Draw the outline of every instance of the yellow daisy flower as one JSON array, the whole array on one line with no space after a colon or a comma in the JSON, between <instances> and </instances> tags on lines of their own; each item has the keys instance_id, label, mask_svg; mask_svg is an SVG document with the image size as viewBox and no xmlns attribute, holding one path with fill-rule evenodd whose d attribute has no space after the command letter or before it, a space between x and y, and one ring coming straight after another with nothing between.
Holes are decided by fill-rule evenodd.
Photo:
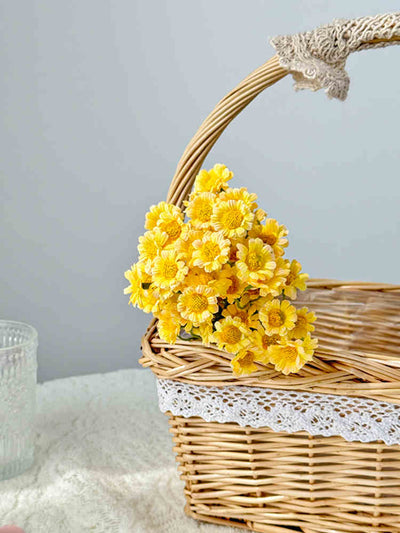
<instances>
[{"instance_id":1,"label":"yellow daisy flower","mask_svg":"<svg viewBox=\"0 0 400 533\"><path fill-rule=\"evenodd\" d=\"M313 356L314 352L318 346L318 341L316 338L312 338L308 333L305 338L303 340L303 348L307 356Z\"/></svg>"},{"instance_id":2,"label":"yellow daisy flower","mask_svg":"<svg viewBox=\"0 0 400 533\"><path fill-rule=\"evenodd\" d=\"M254 218L255 223L262 222L267 216L267 214L263 209L259 208L255 211L255 220Z\"/></svg>"},{"instance_id":3,"label":"yellow daisy flower","mask_svg":"<svg viewBox=\"0 0 400 533\"><path fill-rule=\"evenodd\" d=\"M271 347L277 344L283 338L278 335L268 335L262 325L259 323L256 330L252 331L252 340L254 344L253 350L255 354L255 360L261 362L265 364L269 363L269 354Z\"/></svg>"},{"instance_id":4,"label":"yellow daisy flower","mask_svg":"<svg viewBox=\"0 0 400 533\"><path fill-rule=\"evenodd\" d=\"M275 334L283 336L287 334L287 332L294 328L297 316L295 307L290 304L287 300L282 301L275 299L266 304L259 312L259 317L264 327L267 334L271 335Z\"/></svg>"},{"instance_id":5,"label":"yellow daisy flower","mask_svg":"<svg viewBox=\"0 0 400 533\"><path fill-rule=\"evenodd\" d=\"M306 337L308 333L316 330L312 323L315 322L316 318L314 312L310 312L307 307L304 307L297 311L297 319L294 328L290 332L291 338L300 339Z\"/></svg>"},{"instance_id":6,"label":"yellow daisy flower","mask_svg":"<svg viewBox=\"0 0 400 533\"><path fill-rule=\"evenodd\" d=\"M276 370L281 372L286 375L290 373L297 372L308 362L312 360L312 354L310 350L307 352L304 348L304 341L297 339L299 340L286 340L282 342L282 344L271 346L269 350L269 361L274 365Z\"/></svg>"},{"instance_id":7,"label":"yellow daisy flower","mask_svg":"<svg viewBox=\"0 0 400 533\"><path fill-rule=\"evenodd\" d=\"M153 261L160 253L165 245L168 239L168 235L160 230L157 226L153 230L147 231L144 235L139 237L139 243L138 247L139 255L139 262L145 263L145 270L151 273L151 269Z\"/></svg>"},{"instance_id":8,"label":"yellow daisy flower","mask_svg":"<svg viewBox=\"0 0 400 533\"><path fill-rule=\"evenodd\" d=\"M181 211L178 217L176 213L162 212L159 217L157 224L157 226L160 230L168 235L166 246L175 246L176 241L181 237L182 232L184 229L183 214Z\"/></svg>"},{"instance_id":9,"label":"yellow daisy flower","mask_svg":"<svg viewBox=\"0 0 400 533\"><path fill-rule=\"evenodd\" d=\"M229 304L222 312L222 316L227 317L238 317L243 322L247 325L249 325L248 322L248 318L249 318L246 310L238 308L236 304Z\"/></svg>"},{"instance_id":10,"label":"yellow daisy flower","mask_svg":"<svg viewBox=\"0 0 400 533\"><path fill-rule=\"evenodd\" d=\"M210 345L212 341L213 330L213 326L212 322L206 322L199 325L199 331L201 338L202 336L202 341L205 346L210 346Z\"/></svg>"},{"instance_id":11,"label":"yellow daisy flower","mask_svg":"<svg viewBox=\"0 0 400 533\"><path fill-rule=\"evenodd\" d=\"M263 243L261 239L249 239L247 246L239 243L237 246L238 248L238 260L236 264L238 270L238 274L241 280L251 285L255 285L261 281L259 280L268 280L272 278L276 263L273 256L271 247Z\"/></svg>"},{"instance_id":12,"label":"yellow daisy flower","mask_svg":"<svg viewBox=\"0 0 400 533\"><path fill-rule=\"evenodd\" d=\"M193 242L194 253L193 254L193 265L201 267L207 272L221 269L222 265L228 261L228 255L230 247L230 241L224 238L223 232L205 232L202 238Z\"/></svg>"},{"instance_id":13,"label":"yellow daisy flower","mask_svg":"<svg viewBox=\"0 0 400 533\"><path fill-rule=\"evenodd\" d=\"M236 376L248 375L254 372L258 371L258 366L254 363L255 359L256 361L254 352L248 349L244 349L239 352L231 361L231 366L233 371Z\"/></svg>"},{"instance_id":14,"label":"yellow daisy flower","mask_svg":"<svg viewBox=\"0 0 400 533\"><path fill-rule=\"evenodd\" d=\"M146 290L144 290L141 299L141 304L140 306L143 311L147 313L156 313L159 309L159 307L162 301L162 296L160 290L152 285Z\"/></svg>"},{"instance_id":15,"label":"yellow daisy flower","mask_svg":"<svg viewBox=\"0 0 400 533\"><path fill-rule=\"evenodd\" d=\"M216 322L214 326L216 330L213 335L213 340L217 345L219 349L224 350L230 353L236 353L250 344L249 337L250 331L244 322L239 317L227 317Z\"/></svg>"},{"instance_id":16,"label":"yellow daisy flower","mask_svg":"<svg viewBox=\"0 0 400 533\"><path fill-rule=\"evenodd\" d=\"M258 320L256 313L258 311L254 308L246 309L240 309L235 303L227 306L222 312L222 316L227 317L233 317L231 318L237 317L250 328L256 327Z\"/></svg>"},{"instance_id":17,"label":"yellow daisy flower","mask_svg":"<svg viewBox=\"0 0 400 533\"><path fill-rule=\"evenodd\" d=\"M160 338L165 341L169 344L175 344L176 341L181 329L181 324L174 317L170 317L166 316L158 320L157 324L157 328Z\"/></svg>"},{"instance_id":18,"label":"yellow daisy flower","mask_svg":"<svg viewBox=\"0 0 400 533\"><path fill-rule=\"evenodd\" d=\"M159 256L154 261L153 271L152 271L154 283L162 289L166 289L173 290L181 284L185 277L188 271L188 267L186 266L184 261L181 260L179 255L176 250L163 250Z\"/></svg>"},{"instance_id":19,"label":"yellow daisy flower","mask_svg":"<svg viewBox=\"0 0 400 533\"><path fill-rule=\"evenodd\" d=\"M250 304L254 305L254 302L258 301L260 298L260 292L258 288L254 289L249 289L245 290L245 291L238 302L239 307L243 308L249 305Z\"/></svg>"},{"instance_id":20,"label":"yellow daisy flower","mask_svg":"<svg viewBox=\"0 0 400 533\"><path fill-rule=\"evenodd\" d=\"M229 200L225 201L221 201L215 208L214 213L211 218L213 226L216 231L222 231L225 236L229 238L237 238L244 237L246 233L252 226L254 215L242 200Z\"/></svg>"},{"instance_id":21,"label":"yellow daisy flower","mask_svg":"<svg viewBox=\"0 0 400 533\"><path fill-rule=\"evenodd\" d=\"M185 277L184 284L185 286L189 286L208 285L212 281L214 281L214 274L211 272L207 272L203 269L198 267L190 267L187 276Z\"/></svg>"},{"instance_id":22,"label":"yellow daisy flower","mask_svg":"<svg viewBox=\"0 0 400 533\"><path fill-rule=\"evenodd\" d=\"M267 244L271 246L274 252L275 257L280 257L285 254L283 248L287 247L289 241L285 238L288 233L287 229L284 225L280 225L275 219L267 218L264 224L254 224L253 228L249 231L249 236L255 238L260 238L264 244Z\"/></svg>"},{"instance_id":23,"label":"yellow daisy flower","mask_svg":"<svg viewBox=\"0 0 400 533\"><path fill-rule=\"evenodd\" d=\"M209 228L211 225L211 217L215 206L217 202L217 196L210 192L202 192L202 193L191 195L189 201L185 202L186 208L186 216L191 219L191 223L194 228L205 229Z\"/></svg>"},{"instance_id":24,"label":"yellow daisy flower","mask_svg":"<svg viewBox=\"0 0 400 533\"><path fill-rule=\"evenodd\" d=\"M258 208L256 201L258 196L254 193L248 193L247 188L241 187L243 188L229 188L224 192L219 195L219 199L222 201L235 200L235 201L239 200L243 201L248 208L252 211Z\"/></svg>"},{"instance_id":25,"label":"yellow daisy flower","mask_svg":"<svg viewBox=\"0 0 400 533\"><path fill-rule=\"evenodd\" d=\"M271 279L267 280L257 280L256 284L260 289L260 294L263 296L269 296L276 297L280 295L285 284L290 268L290 261L289 261L280 257L276 259L276 266Z\"/></svg>"},{"instance_id":26,"label":"yellow daisy flower","mask_svg":"<svg viewBox=\"0 0 400 533\"><path fill-rule=\"evenodd\" d=\"M303 291L306 289L306 283L309 277L307 273L300 273L302 267L300 263L296 260L292 260L290 266L290 270L288 275L286 281L283 291L286 296L291 299L296 299L297 295L297 289Z\"/></svg>"},{"instance_id":27,"label":"yellow daisy flower","mask_svg":"<svg viewBox=\"0 0 400 533\"><path fill-rule=\"evenodd\" d=\"M164 302L168 300L175 294L174 290L181 290L182 283L175 289L173 289L169 287L167 288L163 288L157 287L157 289L160 301L160 305L164 305Z\"/></svg>"},{"instance_id":28,"label":"yellow daisy flower","mask_svg":"<svg viewBox=\"0 0 400 533\"><path fill-rule=\"evenodd\" d=\"M125 272L125 277L130 283L130 285L124 289L124 294L130 294L129 303L142 309L148 313L156 309L157 305L157 302L155 298L155 289L151 287L152 281L152 277L145 272L144 265L140 263L137 263L132 265L131 269Z\"/></svg>"},{"instance_id":29,"label":"yellow daisy flower","mask_svg":"<svg viewBox=\"0 0 400 533\"><path fill-rule=\"evenodd\" d=\"M251 313L257 313L269 302L274 298L270 297L261 297L260 294L257 298L253 297L249 300L249 307L248 312ZM246 291L245 295L247 292L251 293L254 291ZM258 293L259 293L259 290L257 289Z\"/></svg>"},{"instance_id":30,"label":"yellow daisy flower","mask_svg":"<svg viewBox=\"0 0 400 533\"><path fill-rule=\"evenodd\" d=\"M220 271L207 272L203 269L199 267L191 267L185 279L183 284L185 287L202 285L206 285L215 289L217 295L221 298L226 298L226 292L230 285L230 281L223 277L220 273Z\"/></svg>"},{"instance_id":31,"label":"yellow daisy flower","mask_svg":"<svg viewBox=\"0 0 400 533\"><path fill-rule=\"evenodd\" d=\"M214 313L218 312L217 295L214 289L203 285L193 287L189 287L185 288L178 298L178 310L182 317L192 322L196 326L211 319Z\"/></svg>"},{"instance_id":32,"label":"yellow daisy flower","mask_svg":"<svg viewBox=\"0 0 400 533\"><path fill-rule=\"evenodd\" d=\"M139 269L137 264L132 265L130 270L125 271L125 277L130 283L129 287L124 288L124 294L130 294L129 304L136 306L139 298L139 295L143 289L142 286L142 281ZM149 277L151 281L151 277L149 276Z\"/></svg>"},{"instance_id":33,"label":"yellow daisy flower","mask_svg":"<svg viewBox=\"0 0 400 533\"><path fill-rule=\"evenodd\" d=\"M236 266L230 266L227 263L219 273L220 278L228 280L230 283L226 291L226 298L229 303L233 303L236 299L240 298L243 292L246 287L246 283L241 281L238 276L238 271Z\"/></svg>"},{"instance_id":34,"label":"yellow daisy flower","mask_svg":"<svg viewBox=\"0 0 400 533\"><path fill-rule=\"evenodd\" d=\"M247 240L244 236L244 238L236 239L230 239L231 245L229 253L229 262L232 263L236 263L238 259L238 250L237 245L240 243L246 246Z\"/></svg>"},{"instance_id":35,"label":"yellow daisy flower","mask_svg":"<svg viewBox=\"0 0 400 533\"><path fill-rule=\"evenodd\" d=\"M194 230L191 226L189 222L188 224L184 224L184 227L180 236L174 244L174 248L184 257L187 258L187 263L190 267L191 263L191 259L194 251L193 246L193 242L201 238L203 234L203 230Z\"/></svg>"},{"instance_id":36,"label":"yellow daisy flower","mask_svg":"<svg viewBox=\"0 0 400 533\"><path fill-rule=\"evenodd\" d=\"M233 173L224 165L216 164L213 168L208 171L202 169L196 177L194 185L194 193L209 192L218 193L223 189L227 189L227 182L233 177Z\"/></svg>"},{"instance_id":37,"label":"yellow daisy flower","mask_svg":"<svg viewBox=\"0 0 400 533\"><path fill-rule=\"evenodd\" d=\"M192 333L193 333L201 337L202 341L202 343L206 346L210 346L212 339L213 329L213 325L211 321L207 321L207 322L202 323L197 327L192 328Z\"/></svg>"},{"instance_id":38,"label":"yellow daisy flower","mask_svg":"<svg viewBox=\"0 0 400 533\"><path fill-rule=\"evenodd\" d=\"M207 286L214 288L217 293L219 298L225 299L227 296L227 292L232 284L231 281L221 274L222 270L212 272L213 277L214 279L209 282Z\"/></svg>"},{"instance_id":39,"label":"yellow daisy flower","mask_svg":"<svg viewBox=\"0 0 400 533\"><path fill-rule=\"evenodd\" d=\"M178 311L177 307L178 299L179 294L171 291L168 296L164 296L162 299L162 303L159 308L154 314L156 318L163 319L170 317L172 317L177 321L183 326L185 322Z\"/></svg>"},{"instance_id":40,"label":"yellow daisy flower","mask_svg":"<svg viewBox=\"0 0 400 533\"><path fill-rule=\"evenodd\" d=\"M164 200L156 205L151 206L149 211L146 215L145 229L151 230L157 226L162 213L168 213L173 217L178 218L183 217L182 213L179 207L172 204L168 204Z\"/></svg>"}]
</instances>

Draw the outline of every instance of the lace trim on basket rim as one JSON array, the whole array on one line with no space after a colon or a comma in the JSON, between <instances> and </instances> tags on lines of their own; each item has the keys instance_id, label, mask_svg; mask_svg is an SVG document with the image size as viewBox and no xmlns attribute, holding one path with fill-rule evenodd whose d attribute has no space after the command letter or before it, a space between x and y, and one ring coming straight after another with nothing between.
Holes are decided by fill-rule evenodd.
<instances>
[{"instance_id":1,"label":"lace trim on basket rim","mask_svg":"<svg viewBox=\"0 0 400 533\"><path fill-rule=\"evenodd\" d=\"M255 428L268 427L277 432L294 433L300 431L305 431L312 435L329 436L340 436L349 441L371 442L381 440L387 445L400 444L400 406L371 399L303 392L268 389L244 386L209 387L183 383L171 380L157 380L157 386L160 411L169 412L176 416L190 417L198 416L209 422L235 422L241 426L249 426Z\"/></svg>"}]
</instances>

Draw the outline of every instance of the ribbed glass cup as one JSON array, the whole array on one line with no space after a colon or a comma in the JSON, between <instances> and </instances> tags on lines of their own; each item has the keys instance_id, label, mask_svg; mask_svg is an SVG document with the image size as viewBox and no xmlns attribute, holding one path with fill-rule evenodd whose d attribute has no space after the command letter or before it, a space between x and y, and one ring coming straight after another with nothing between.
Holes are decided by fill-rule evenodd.
<instances>
[{"instance_id":1,"label":"ribbed glass cup","mask_svg":"<svg viewBox=\"0 0 400 533\"><path fill-rule=\"evenodd\" d=\"M34 446L36 403L37 359L38 336L36 331L33 327L23 323L0 320L0 481L19 475L30 467L34 460Z\"/></svg>"}]
</instances>

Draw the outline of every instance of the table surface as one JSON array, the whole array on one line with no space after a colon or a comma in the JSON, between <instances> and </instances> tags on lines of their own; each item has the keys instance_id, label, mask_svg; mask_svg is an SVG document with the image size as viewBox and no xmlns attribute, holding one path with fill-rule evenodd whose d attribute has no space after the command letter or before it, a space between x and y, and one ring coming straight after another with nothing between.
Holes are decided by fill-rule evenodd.
<instances>
[{"instance_id":1,"label":"table surface","mask_svg":"<svg viewBox=\"0 0 400 533\"><path fill-rule=\"evenodd\" d=\"M149 370L128 369L104 374L98 374L54 380L38 385L37 393L36 446L35 462L31 469L15 478L0 482L0 525L13 524L24 528L27 533L207 533L232 533L240 530L197 522L184 515L183 483L178 476L167 419L158 409L154 377Z\"/></svg>"}]
</instances>

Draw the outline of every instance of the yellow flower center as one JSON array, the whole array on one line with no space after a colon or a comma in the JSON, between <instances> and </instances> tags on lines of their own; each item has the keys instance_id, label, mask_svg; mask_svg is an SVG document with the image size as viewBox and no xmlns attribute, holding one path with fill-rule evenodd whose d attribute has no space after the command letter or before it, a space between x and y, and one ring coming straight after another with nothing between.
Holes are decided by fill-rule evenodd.
<instances>
[{"instance_id":1,"label":"yellow flower center","mask_svg":"<svg viewBox=\"0 0 400 533\"><path fill-rule=\"evenodd\" d=\"M249 252L247 260L247 264L249 268L249 270L254 271L256 271L260 269L262 265L262 259L260 255L256 252Z\"/></svg>"},{"instance_id":2,"label":"yellow flower center","mask_svg":"<svg viewBox=\"0 0 400 533\"><path fill-rule=\"evenodd\" d=\"M207 242L203 245L202 250L202 254L204 259L208 261L212 261L213 260L220 254L221 250L219 245L213 242Z\"/></svg>"},{"instance_id":3,"label":"yellow flower center","mask_svg":"<svg viewBox=\"0 0 400 533\"><path fill-rule=\"evenodd\" d=\"M174 263L165 263L163 267L162 274L164 278L169 279L174 279L177 273L178 269L177 265Z\"/></svg>"},{"instance_id":4,"label":"yellow flower center","mask_svg":"<svg viewBox=\"0 0 400 533\"><path fill-rule=\"evenodd\" d=\"M222 215L221 220L224 227L231 230L240 227L243 221L243 215L239 209L237 208L231 208L228 210Z\"/></svg>"},{"instance_id":5,"label":"yellow flower center","mask_svg":"<svg viewBox=\"0 0 400 533\"><path fill-rule=\"evenodd\" d=\"M176 221L171 221L162 225L161 229L168 234L169 238L169 241L174 241L180 236L182 229L181 225Z\"/></svg>"},{"instance_id":6,"label":"yellow flower center","mask_svg":"<svg viewBox=\"0 0 400 533\"><path fill-rule=\"evenodd\" d=\"M202 222L206 222L209 221L212 215L213 211L213 207L211 203L207 201L198 202L196 206L195 218L196 218Z\"/></svg>"},{"instance_id":7,"label":"yellow flower center","mask_svg":"<svg viewBox=\"0 0 400 533\"><path fill-rule=\"evenodd\" d=\"M305 316L299 315L298 315L296 323L296 326L303 328L306 328L308 323L308 322Z\"/></svg>"},{"instance_id":8,"label":"yellow flower center","mask_svg":"<svg viewBox=\"0 0 400 533\"><path fill-rule=\"evenodd\" d=\"M253 364L254 359L254 355L253 353L248 351L241 359L240 357L240 365L243 367L247 367Z\"/></svg>"},{"instance_id":9,"label":"yellow flower center","mask_svg":"<svg viewBox=\"0 0 400 533\"><path fill-rule=\"evenodd\" d=\"M276 243L277 239L275 235L271 234L266 234L268 235L262 235L262 241L267 244L271 246L272 246Z\"/></svg>"},{"instance_id":10,"label":"yellow flower center","mask_svg":"<svg viewBox=\"0 0 400 533\"><path fill-rule=\"evenodd\" d=\"M284 318L280 310L274 309L269 312L268 316L269 324L273 327L278 327L282 326L283 322L283 318Z\"/></svg>"},{"instance_id":11,"label":"yellow flower center","mask_svg":"<svg viewBox=\"0 0 400 533\"><path fill-rule=\"evenodd\" d=\"M266 351L268 348L268 347L277 343L280 337L277 335L267 336L269 335L263 335L262 338L262 346Z\"/></svg>"},{"instance_id":12,"label":"yellow flower center","mask_svg":"<svg viewBox=\"0 0 400 533\"><path fill-rule=\"evenodd\" d=\"M296 348L292 346L287 346L283 348L282 347L281 354L283 359L287 361L294 362L295 362L297 357L298 353Z\"/></svg>"},{"instance_id":13,"label":"yellow flower center","mask_svg":"<svg viewBox=\"0 0 400 533\"><path fill-rule=\"evenodd\" d=\"M208 298L205 296L201 294L193 293L195 294L192 294L188 303L188 307L190 308L191 312L202 312L206 310L208 306Z\"/></svg>"},{"instance_id":14,"label":"yellow flower center","mask_svg":"<svg viewBox=\"0 0 400 533\"><path fill-rule=\"evenodd\" d=\"M295 275L293 272L290 272L287 277L286 281L286 285L288 286L292 284L295 279L296 276Z\"/></svg>"},{"instance_id":15,"label":"yellow flower center","mask_svg":"<svg viewBox=\"0 0 400 533\"><path fill-rule=\"evenodd\" d=\"M221 339L223 343L228 344L236 344L241 340L242 334L238 327L234 325L228 325L222 330L221 335Z\"/></svg>"}]
</instances>

